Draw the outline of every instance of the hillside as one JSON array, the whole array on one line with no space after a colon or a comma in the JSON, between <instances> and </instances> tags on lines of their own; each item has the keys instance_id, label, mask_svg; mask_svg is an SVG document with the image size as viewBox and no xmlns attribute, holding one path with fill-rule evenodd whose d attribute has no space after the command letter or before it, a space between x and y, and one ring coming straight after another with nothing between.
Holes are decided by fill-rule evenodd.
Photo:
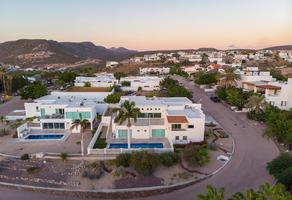
<instances>
[{"instance_id":1,"label":"hillside","mask_svg":"<svg viewBox=\"0 0 292 200\"><path fill-rule=\"evenodd\" d=\"M10 64L24 66L40 66L49 65L56 66L75 65L79 63L85 64L88 63L97 63L101 61L110 60L121 60L126 58L136 53L138 51L129 50L125 48L121 47L117 48L112 48L108 49L102 46L97 46L90 42L72 43L74 42L59 42L51 40L34 39L30 40L26 39L21 39L21 40L5 42L0 44L0 62L7 64Z\"/></svg>"},{"instance_id":2,"label":"hillside","mask_svg":"<svg viewBox=\"0 0 292 200\"><path fill-rule=\"evenodd\" d=\"M262 49L264 50L292 50L292 45L284 45L280 46L275 46Z\"/></svg>"}]
</instances>

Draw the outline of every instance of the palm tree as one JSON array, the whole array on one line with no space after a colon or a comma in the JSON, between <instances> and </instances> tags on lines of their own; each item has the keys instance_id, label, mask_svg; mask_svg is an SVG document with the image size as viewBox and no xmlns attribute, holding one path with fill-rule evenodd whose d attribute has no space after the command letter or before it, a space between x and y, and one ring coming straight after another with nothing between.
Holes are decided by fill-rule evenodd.
<instances>
[{"instance_id":1,"label":"palm tree","mask_svg":"<svg viewBox=\"0 0 292 200\"><path fill-rule=\"evenodd\" d=\"M6 122L7 118L4 116L0 116L0 120L2 124L3 123Z\"/></svg>"},{"instance_id":2,"label":"palm tree","mask_svg":"<svg viewBox=\"0 0 292 200\"><path fill-rule=\"evenodd\" d=\"M218 190L210 185L208 185L207 188L207 194L204 195L200 194L196 197L198 197L198 199L203 200L224 200L224 196L225 190L224 188L221 188Z\"/></svg>"},{"instance_id":3,"label":"palm tree","mask_svg":"<svg viewBox=\"0 0 292 200\"><path fill-rule=\"evenodd\" d=\"M259 193L251 189L249 191L248 189L245 193L241 193L239 192L233 195L230 199L231 200L251 200L258 199L259 197Z\"/></svg>"},{"instance_id":4,"label":"palm tree","mask_svg":"<svg viewBox=\"0 0 292 200\"><path fill-rule=\"evenodd\" d=\"M231 87L235 87L237 84L237 80L238 82L241 78L239 74L235 73L235 68L229 67L227 68L225 68L224 72L225 71L222 75L220 79L219 85L222 87L228 88Z\"/></svg>"},{"instance_id":5,"label":"palm tree","mask_svg":"<svg viewBox=\"0 0 292 200\"><path fill-rule=\"evenodd\" d=\"M81 140L80 145L81 143L81 149L82 163L85 161L83 160L84 154L84 130L88 124L90 122L86 119L82 119L82 116L80 112L79 117L79 119L75 119L72 124L71 126L71 130L75 128L77 129L80 128Z\"/></svg>"},{"instance_id":6,"label":"palm tree","mask_svg":"<svg viewBox=\"0 0 292 200\"><path fill-rule=\"evenodd\" d=\"M127 133L128 145L128 149L130 149L130 140L131 134L130 136L131 121L133 119L135 123L140 112L139 108L136 108L135 106L135 102L131 102L127 100L121 105L121 106L118 110L118 114L116 118L115 117L115 122L117 122L120 124L125 123L123 122L127 121L128 132Z\"/></svg>"},{"instance_id":7,"label":"palm tree","mask_svg":"<svg viewBox=\"0 0 292 200\"><path fill-rule=\"evenodd\" d=\"M256 114L259 114L261 110L261 109L264 105L264 96L257 95L253 94L255 95L250 96L247 103L246 104L247 107L254 111L255 111Z\"/></svg>"},{"instance_id":8,"label":"palm tree","mask_svg":"<svg viewBox=\"0 0 292 200\"><path fill-rule=\"evenodd\" d=\"M272 186L268 183L264 183L264 184L260 186L260 188L259 192L263 198L264 199L287 199L285 198L290 196L291 195L287 192L286 191L285 186L281 185L282 184L277 184L273 186ZM292 197L288 198L291 199L291 198Z\"/></svg>"}]
</instances>

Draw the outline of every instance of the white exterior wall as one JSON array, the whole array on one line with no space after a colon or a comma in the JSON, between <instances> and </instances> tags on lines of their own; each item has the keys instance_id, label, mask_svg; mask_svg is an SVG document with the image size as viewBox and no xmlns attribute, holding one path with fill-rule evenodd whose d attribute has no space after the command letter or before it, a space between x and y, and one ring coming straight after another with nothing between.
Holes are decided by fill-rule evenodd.
<instances>
[{"instance_id":1,"label":"white exterior wall","mask_svg":"<svg viewBox=\"0 0 292 200\"><path fill-rule=\"evenodd\" d=\"M275 95L268 94L268 91L266 91L265 98L265 100L269 103L283 110L288 110L292 109L292 78L289 78L287 82L288 83L272 82L272 85L279 86L281 87L281 90Z\"/></svg>"},{"instance_id":2,"label":"white exterior wall","mask_svg":"<svg viewBox=\"0 0 292 200\"><path fill-rule=\"evenodd\" d=\"M169 139L174 143L200 142L204 140L205 120L205 116L202 111L200 104L182 103L183 104L161 105L149 105L137 106L140 110L141 113L161 113L161 118L139 118L148 121L149 119L149 125L137 125L133 122L131 128L131 137L135 139L148 139L152 138L152 129L161 129L165 130L165 137ZM181 123L182 130L176 131L172 130L171 123L168 123L167 116L185 116L189 122L185 124ZM114 137L118 138L118 130L129 130L125 123L121 125L114 123L114 119L112 119L112 130ZM193 117L188 117L187 115L183 115L180 113L186 109L193 109L195 113L199 113L199 116ZM150 120L155 120L155 119L164 121L163 123L158 125L154 125ZM195 128L188 128L188 125L193 125ZM187 136L187 140L183 140L183 136ZM168 111L170 111L174 114L168 114ZM180 140L176 140L176 136L178 136ZM175 113L176 111L181 114L175 114Z\"/></svg>"},{"instance_id":3,"label":"white exterior wall","mask_svg":"<svg viewBox=\"0 0 292 200\"><path fill-rule=\"evenodd\" d=\"M170 72L170 68L168 67L151 67L153 68L149 67L151 68L140 68L140 74L145 74L153 72L157 72L161 74L168 74Z\"/></svg>"},{"instance_id":4,"label":"white exterior wall","mask_svg":"<svg viewBox=\"0 0 292 200\"><path fill-rule=\"evenodd\" d=\"M120 83L125 82L130 82L130 86L124 86L120 89L127 91L137 91L140 86L144 91L150 91L159 90L160 86L160 82L164 79L157 77L137 76L139 77L123 77L120 79Z\"/></svg>"}]
</instances>

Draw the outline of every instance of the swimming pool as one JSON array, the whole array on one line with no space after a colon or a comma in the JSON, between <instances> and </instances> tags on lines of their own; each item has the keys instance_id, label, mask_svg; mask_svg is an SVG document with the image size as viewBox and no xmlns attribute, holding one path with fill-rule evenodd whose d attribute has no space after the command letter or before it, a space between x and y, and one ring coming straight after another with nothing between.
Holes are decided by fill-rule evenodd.
<instances>
[{"instance_id":1,"label":"swimming pool","mask_svg":"<svg viewBox=\"0 0 292 200\"><path fill-rule=\"evenodd\" d=\"M39 135L27 135L29 136L25 137L25 140L58 140L63 138L65 136L62 134L51 134L41 135L37 134Z\"/></svg>"},{"instance_id":2,"label":"swimming pool","mask_svg":"<svg viewBox=\"0 0 292 200\"><path fill-rule=\"evenodd\" d=\"M163 148L163 143L131 143L131 148ZM111 143L113 144L109 144L109 148L111 149L120 148L128 148L128 144L126 143Z\"/></svg>"}]
</instances>

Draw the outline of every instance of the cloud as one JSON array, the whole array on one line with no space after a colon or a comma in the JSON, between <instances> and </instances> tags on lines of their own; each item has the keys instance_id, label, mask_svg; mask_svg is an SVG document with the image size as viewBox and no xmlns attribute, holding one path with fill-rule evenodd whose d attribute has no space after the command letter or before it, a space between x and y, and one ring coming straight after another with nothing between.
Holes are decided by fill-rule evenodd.
<instances>
[{"instance_id":1,"label":"cloud","mask_svg":"<svg viewBox=\"0 0 292 200\"><path fill-rule=\"evenodd\" d=\"M226 47L230 49L235 49L240 48L234 44L231 44Z\"/></svg>"}]
</instances>

